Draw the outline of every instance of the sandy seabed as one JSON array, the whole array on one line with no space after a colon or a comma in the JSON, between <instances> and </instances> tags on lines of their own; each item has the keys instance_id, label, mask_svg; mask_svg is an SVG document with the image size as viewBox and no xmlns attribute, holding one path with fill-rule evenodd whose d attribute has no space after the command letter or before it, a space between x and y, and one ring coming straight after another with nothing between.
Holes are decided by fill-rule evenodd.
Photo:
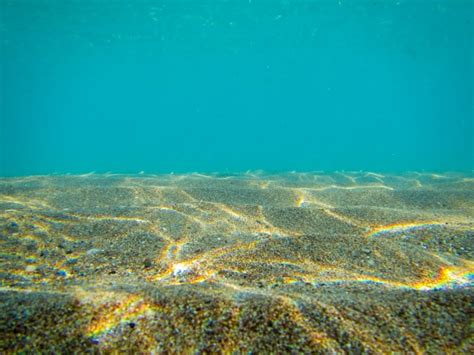
<instances>
[{"instance_id":1,"label":"sandy seabed","mask_svg":"<svg viewBox=\"0 0 474 355\"><path fill-rule=\"evenodd\" d=\"M351 352L473 353L474 345L473 329L474 309L474 176L469 174L443 174L411 173L392 175L359 172L355 173L313 173L214 175L98 175L40 176L0 179L0 353L53 352L230 353L334 353Z\"/></svg>"}]
</instances>

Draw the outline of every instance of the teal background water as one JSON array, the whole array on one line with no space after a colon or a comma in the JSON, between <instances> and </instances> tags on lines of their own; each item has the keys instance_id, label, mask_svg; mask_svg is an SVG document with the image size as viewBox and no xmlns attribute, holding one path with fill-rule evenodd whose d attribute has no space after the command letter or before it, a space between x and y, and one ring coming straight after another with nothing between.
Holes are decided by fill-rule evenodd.
<instances>
[{"instance_id":1,"label":"teal background water","mask_svg":"<svg viewBox=\"0 0 474 355\"><path fill-rule=\"evenodd\" d=\"M200 1L0 0L1 133L0 150L0 175L102 172L230 172L260 169L272 171L356 170L387 171L416 170L471 170L473 166L473 0L271 1Z\"/></svg>"}]
</instances>

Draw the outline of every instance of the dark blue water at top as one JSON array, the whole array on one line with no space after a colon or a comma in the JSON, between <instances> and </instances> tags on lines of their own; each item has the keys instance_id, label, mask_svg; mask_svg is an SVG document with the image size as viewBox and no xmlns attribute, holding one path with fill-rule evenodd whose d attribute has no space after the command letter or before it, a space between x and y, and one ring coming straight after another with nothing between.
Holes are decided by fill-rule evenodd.
<instances>
[{"instance_id":1,"label":"dark blue water at top","mask_svg":"<svg viewBox=\"0 0 474 355\"><path fill-rule=\"evenodd\" d=\"M415 170L471 170L473 166L473 0L345 0L283 1L243 0L239 1L47 0L0 0L1 133L0 150L0 175L101 172L232 172L259 169L272 171L357 170L388 171Z\"/></svg>"}]
</instances>

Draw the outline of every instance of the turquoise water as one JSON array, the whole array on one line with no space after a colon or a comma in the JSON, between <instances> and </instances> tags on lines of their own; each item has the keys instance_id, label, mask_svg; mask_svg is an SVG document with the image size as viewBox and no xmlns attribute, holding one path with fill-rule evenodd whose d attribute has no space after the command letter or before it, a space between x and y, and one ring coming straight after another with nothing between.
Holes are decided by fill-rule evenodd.
<instances>
[{"instance_id":1,"label":"turquoise water","mask_svg":"<svg viewBox=\"0 0 474 355\"><path fill-rule=\"evenodd\" d=\"M269 171L360 170L383 171L423 170L436 171L473 169L473 0L386 0L242 1L44 0L0 0L1 133L0 148L0 176L37 174L101 172L148 173L264 170Z\"/></svg>"}]
</instances>

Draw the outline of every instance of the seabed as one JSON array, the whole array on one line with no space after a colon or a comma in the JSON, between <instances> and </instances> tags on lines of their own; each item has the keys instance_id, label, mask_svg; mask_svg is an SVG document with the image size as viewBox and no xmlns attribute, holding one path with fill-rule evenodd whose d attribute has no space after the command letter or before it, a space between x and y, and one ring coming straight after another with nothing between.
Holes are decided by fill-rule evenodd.
<instances>
[{"instance_id":1,"label":"seabed","mask_svg":"<svg viewBox=\"0 0 474 355\"><path fill-rule=\"evenodd\" d=\"M412 173L393 175L359 172L355 173L311 173L218 175L94 175L39 176L0 179L0 352L105 352L230 353L271 352L275 353L408 352L418 353L471 352L474 348L472 321L474 313L474 177L468 174L444 174Z\"/></svg>"}]
</instances>

